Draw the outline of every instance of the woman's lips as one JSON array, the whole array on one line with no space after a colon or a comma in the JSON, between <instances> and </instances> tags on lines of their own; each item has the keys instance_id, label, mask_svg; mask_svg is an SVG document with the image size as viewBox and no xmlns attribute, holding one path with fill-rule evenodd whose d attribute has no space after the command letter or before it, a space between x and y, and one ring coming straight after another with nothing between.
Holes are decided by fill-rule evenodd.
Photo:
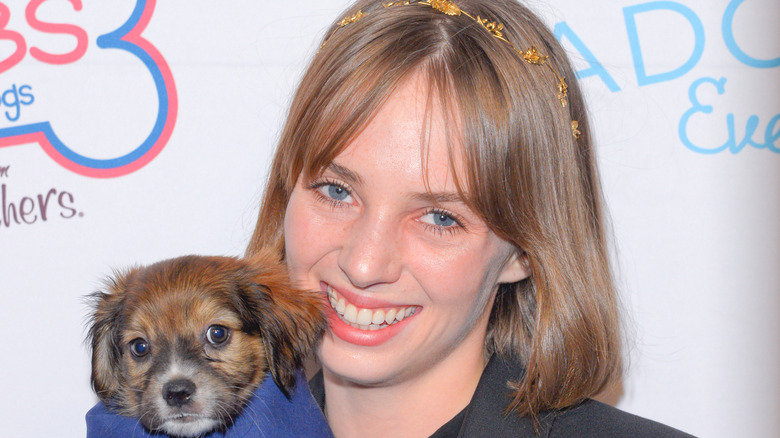
<instances>
[{"instance_id":1,"label":"woman's lips","mask_svg":"<svg viewBox=\"0 0 780 438\"><path fill-rule=\"evenodd\" d=\"M359 307L348 300L329 285L326 285L327 294L330 307L328 314L330 327L333 334L343 340L357 345L374 346L386 342L398 333L402 327L408 324L401 324L420 311L421 307L412 305L406 306L388 306L373 308Z\"/></svg>"},{"instance_id":2,"label":"woman's lips","mask_svg":"<svg viewBox=\"0 0 780 438\"><path fill-rule=\"evenodd\" d=\"M327 291L329 301L332 307L342 320L355 328L363 330L378 330L403 321L406 317L413 316L419 306L409 306L389 307L372 309L368 308L360 308L351 303L328 286Z\"/></svg>"}]
</instances>

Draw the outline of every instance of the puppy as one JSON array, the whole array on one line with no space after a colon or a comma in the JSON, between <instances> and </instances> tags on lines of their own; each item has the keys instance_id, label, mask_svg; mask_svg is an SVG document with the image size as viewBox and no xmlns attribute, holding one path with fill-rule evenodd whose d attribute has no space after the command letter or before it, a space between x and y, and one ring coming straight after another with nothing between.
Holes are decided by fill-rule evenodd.
<instances>
[{"instance_id":1,"label":"puppy","mask_svg":"<svg viewBox=\"0 0 780 438\"><path fill-rule=\"evenodd\" d=\"M327 325L321 309L323 300L319 294L295 289L289 285L285 269L270 254L262 253L249 260L223 257L185 256L130 270L116 276L107 283L107 290L92 295L94 311L88 338L92 348L92 385L99 398L109 409L126 416L137 417L149 431L184 437L197 436L217 430L226 431L269 372L279 388L288 396L305 355L312 349Z\"/></svg>"}]
</instances>

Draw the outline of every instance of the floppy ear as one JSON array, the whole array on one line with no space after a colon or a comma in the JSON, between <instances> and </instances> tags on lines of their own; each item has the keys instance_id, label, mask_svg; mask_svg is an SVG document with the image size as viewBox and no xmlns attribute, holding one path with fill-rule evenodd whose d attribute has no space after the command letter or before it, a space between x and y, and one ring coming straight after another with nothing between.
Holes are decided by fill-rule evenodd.
<instances>
[{"instance_id":1,"label":"floppy ear","mask_svg":"<svg viewBox=\"0 0 780 438\"><path fill-rule=\"evenodd\" d=\"M99 291L88 296L92 302L93 310L88 336L92 351L92 368L91 381L93 389L104 404L111 406L118 399L120 389L124 387L123 377L120 371L121 365L120 318L124 304L126 293L126 283L130 273L118 274L107 282L107 292Z\"/></svg>"},{"instance_id":2,"label":"floppy ear","mask_svg":"<svg viewBox=\"0 0 780 438\"><path fill-rule=\"evenodd\" d=\"M244 303L253 309L252 317L262 335L266 350L271 375L279 388L289 397L289 392L295 385L297 372L303 365L304 358L312 351L327 326L327 321L323 312L324 301L321 294L311 291L300 290L291 286L285 267L268 255L255 255L251 260L252 268L251 284L244 288Z\"/></svg>"}]
</instances>

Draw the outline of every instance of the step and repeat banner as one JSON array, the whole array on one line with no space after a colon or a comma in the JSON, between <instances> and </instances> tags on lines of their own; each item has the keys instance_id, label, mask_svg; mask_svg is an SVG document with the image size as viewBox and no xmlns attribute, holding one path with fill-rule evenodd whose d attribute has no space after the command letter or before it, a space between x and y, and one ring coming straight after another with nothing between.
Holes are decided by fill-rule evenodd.
<instances>
[{"instance_id":1,"label":"step and repeat banner","mask_svg":"<svg viewBox=\"0 0 780 438\"><path fill-rule=\"evenodd\" d=\"M0 387L0 418L7 436L85 436L84 414L97 401L89 386L89 353L84 343L88 306L85 300L114 269L189 253L241 255L251 233L270 160L294 88L328 25L347 4L343 0L279 2L254 1L54 0L0 0L0 333L4 333ZM624 380L602 397L620 408L706 437L773 436L780 434L780 198L780 6L775 0L529 0L530 6L541 14L572 57L588 99L611 222L616 277L625 313L627 367Z\"/></svg>"}]
</instances>

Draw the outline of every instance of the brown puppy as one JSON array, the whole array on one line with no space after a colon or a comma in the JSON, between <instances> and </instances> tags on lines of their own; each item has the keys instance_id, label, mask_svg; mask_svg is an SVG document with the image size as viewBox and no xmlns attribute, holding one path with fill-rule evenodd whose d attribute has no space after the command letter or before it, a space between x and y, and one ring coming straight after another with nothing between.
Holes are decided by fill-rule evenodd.
<instances>
[{"instance_id":1,"label":"brown puppy","mask_svg":"<svg viewBox=\"0 0 780 438\"><path fill-rule=\"evenodd\" d=\"M285 269L269 254L261 253L250 260L222 257L185 256L130 270L110 280L106 291L94 293L94 312L89 334L92 350L92 385L100 399L108 408L127 416L137 417L148 430L179 436L195 436L229 427L268 372L285 395L294 386L297 370L326 327L326 321L321 311L322 299L319 294L294 289L290 286Z\"/></svg>"}]
</instances>

